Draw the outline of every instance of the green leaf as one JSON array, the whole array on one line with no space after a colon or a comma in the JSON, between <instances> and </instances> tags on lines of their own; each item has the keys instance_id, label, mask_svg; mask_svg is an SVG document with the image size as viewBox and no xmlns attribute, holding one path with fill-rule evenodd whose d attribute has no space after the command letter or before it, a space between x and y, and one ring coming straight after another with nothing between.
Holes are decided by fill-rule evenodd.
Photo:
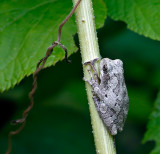
<instances>
[{"instance_id":1,"label":"green leaf","mask_svg":"<svg viewBox=\"0 0 160 154\"><path fill-rule=\"evenodd\" d=\"M63 21L68 14L72 8L72 1L70 0L35 0L36 1L28 0L21 0L23 1L15 0L16 1L8 0L9 1L2 0L0 3L0 58L1 56L0 65L0 91L2 92L8 89L18 83L26 76L32 74L35 70L37 62L44 56L47 49L57 38L59 24ZM73 36L76 32L76 25L73 16L63 28L62 33L61 43L66 46L70 55L75 52L77 48L74 43ZM95 11L95 17L97 28L103 25L106 14L106 10L103 1L96 0L94 1ZM46 63L45 67L53 65L64 58L64 52L61 48L57 47L53 53Z\"/></svg>"},{"instance_id":2,"label":"green leaf","mask_svg":"<svg viewBox=\"0 0 160 154\"><path fill-rule=\"evenodd\" d=\"M122 1L116 0L103 0L105 1L107 6L108 14L110 16L115 20L119 20L123 21L127 23L128 28L138 33L156 40L160 40L160 10L160 1L158 0L120 0Z\"/></svg>"},{"instance_id":3,"label":"green leaf","mask_svg":"<svg viewBox=\"0 0 160 154\"><path fill-rule=\"evenodd\" d=\"M159 141L160 137L160 94L159 92L157 99L155 103L155 107L154 110L150 116L149 121L147 127L147 132L146 132L144 137L143 142L144 143L148 141L152 140L156 141L156 145L155 149L150 153L153 154L159 154L160 152L160 139Z\"/></svg>"}]
</instances>

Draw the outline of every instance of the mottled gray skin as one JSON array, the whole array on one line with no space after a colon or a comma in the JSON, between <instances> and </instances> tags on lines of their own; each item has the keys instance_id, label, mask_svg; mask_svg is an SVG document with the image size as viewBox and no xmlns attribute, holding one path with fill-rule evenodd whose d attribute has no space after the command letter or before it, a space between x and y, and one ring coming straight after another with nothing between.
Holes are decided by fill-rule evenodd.
<instances>
[{"instance_id":1,"label":"mottled gray skin","mask_svg":"<svg viewBox=\"0 0 160 154\"><path fill-rule=\"evenodd\" d=\"M105 58L100 61L100 79L94 67L94 64L98 59L85 63L84 65L90 64L90 65L94 72L94 77L92 74L89 68L89 71L91 78L90 80L83 79L86 81L90 84L92 88L93 98L96 108L100 116L111 135L116 135L119 130L120 133L123 129L124 124L128 113L129 101L128 94L123 74L124 73L123 69L123 65L122 61L118 59L116 60L111 60L107 58Z\"/></svg>"}]
</instances>

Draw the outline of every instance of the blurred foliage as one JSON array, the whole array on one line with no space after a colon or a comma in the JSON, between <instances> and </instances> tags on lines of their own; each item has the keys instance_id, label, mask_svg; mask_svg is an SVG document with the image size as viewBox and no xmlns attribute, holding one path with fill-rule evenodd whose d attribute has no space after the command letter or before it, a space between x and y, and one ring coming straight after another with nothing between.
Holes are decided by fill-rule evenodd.
<instances>
[{"instance_id":1,"label":"blurred foliage","mask_svg":"<svg viewBox=\"0 0 160 154\"><path fill-rule=\"evenodd\" d=\"M13 145L12 154L39 154L43 153L52 154L73 154L71 153L95 154L95 150L91 126L87 100L84 83L82 80L83 74L82 70L80 53L78 52L70 57L73 63L69 64L62 62L57 63L55 67L47 68L40 73L38 77L38 89L35 96L35 105L27 120L26 126L22 132L13 138ZM160 42L146 38L128 30L123 22L115 22L109 19L107 19L104 27L98 30L99 43L102 57L107 57L113 59L120 59L124 62L125 77L130 100L129 114L123 132L118 134L116 137L116 143L118 154L148 154L155 146L154 140L143 144L141 141L146 130L146 126L148 119L153 107L153 103L155 99L160 86L160 66L159 62L160 56ZM7 147L7 136L9 131L17 128L17 126L10 126L9 121L19 118L29 102L28 93L31 89L32 83L32 75L31 77L26 78L18 85L6 92L0 95L0 147L0 153L3 154ZM78 44L77 34L75 37L76 44Z\"/></svg>"},{"instance_id":2,"label":"blurred foliage","mask_svg":"<svg viewBox=\"0 0 160 154\"><path fill-rule=\"evenodd\" d=\"M19 82L26 76L28 76L34 72L37 64L40 59L44 57L47 49L53 42L57 40L58 34L58 28L61 23L66 17L72 9L72 0L60 0L56 1L52 0L14 0L1 0L0 3L0 58L1 56L0 65L0 93L14 86ZM61 43L65 45L68 50L68 55L70 55L77 51L73 38L73 36L76 32L75 18L72 17L64 26L62 32ZM101 0L94 0L95 19L97 28L101 27L104 23L106 16L106 8L104 2ZM47 61L45 67L53 65L64 58L64 51L60 47L56 47L53 53Z\"/></svg>"},{"instance_id":3,"label":"blurred foliage","mask_svg":"<svg viewBox=\"0 0 160 154\"><path fill-rule=\"evenodd\" d=\"M159 154L160 152L160 139L159 141L160 137L160 93L159 93L157 98L155 104L154 110L149 118L149 122L147 126L147 132L146 132L144 137L143 142L145 142L149 140L154 140L156 141L156 145L155 149L150 153L153 154Z\"/></svg>"},{"instance_id":4,"label":"blurred foliage","mask_svg":"<svg viewBox=\"0 0 160 154\"><path fill-rule=\"evenodd\" d=\"M119 20L123 21L128 24L127 25L128 28L138 33L156 40L160 40L160 28L159 30L160 22L160 1L158 0L126 0L128 1L123 0L119 1L120 0L103 0L106 2L108 13L108 15L114 19L115 20Z\"/></svg>"}]
</instances>

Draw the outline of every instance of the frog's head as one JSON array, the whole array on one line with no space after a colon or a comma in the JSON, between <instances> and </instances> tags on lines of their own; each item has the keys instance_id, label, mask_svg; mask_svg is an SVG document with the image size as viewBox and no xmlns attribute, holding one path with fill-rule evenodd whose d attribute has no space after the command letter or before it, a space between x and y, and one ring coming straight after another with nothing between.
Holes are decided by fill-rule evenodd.
<instances>
[{"instance_id":1,"label":"frog's head","mask_svg":"<svg viewBox=\"0 0 160 154\"><path fill-rule=\"evenodd\" d=\"M106 58L105 58L101 60L100 65L100 75L102 76L109 73L113 71L113 69L118 68L118 67L123 68L123 62L120 60L119 59L113 60Z\"/></svg>"},{"instance_id":2,"label":"frog's head","mask_svg":"<svg viewBox=\"0 0 160 154\"><path fill-rule=\"evenodd\" d=\"M107 58L105 58L101 60L100 64L100 68L101 74L106 74L113 70L113 61Z\"/></svg>"},{"instance_id":3,"label":"frog's head","mask_svg":"<svg viewBox=\"0 0 160 154\"><path fill-rule=\"evenodd\" d=\"M113 61L116 66L116 67L120 67L123 68L123 62L119 59L115 59L117 60L113 60Z\"/></svg>"}]
</instances>

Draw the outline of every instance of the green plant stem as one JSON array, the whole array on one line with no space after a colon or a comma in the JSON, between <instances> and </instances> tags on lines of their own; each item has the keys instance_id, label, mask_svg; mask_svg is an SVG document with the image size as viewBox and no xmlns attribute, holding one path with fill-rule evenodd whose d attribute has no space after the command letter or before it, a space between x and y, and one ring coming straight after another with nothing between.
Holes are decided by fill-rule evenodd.
<instances>
[{"instance_id":1,"label":"green plant stem","mask_svg":"<svg viewBox=\"0 0 160 154\"><path fill-rule=\"evenodd\" d=\"M98 43L94 19L92 4L91 0L82 0L80 4L77 8L75 13L76 15L76 19L80 44L81 53L82 57L82 63L92 60L96 58L100 58L99 48ZM90 111L92 125L94 137L96 148L97 154L114 154L116 153L114 147L113 137L110 135L99 116L95 107L92 97L91 87L86 82L86 86L88 99ZM83 66L84 74L85 78L89 80L89 75L87 70L88 66ZM78 0L73 0L73 4L75 5ZM97 63L96 67L98 71Z\"/></svg>"}]
</instances>

